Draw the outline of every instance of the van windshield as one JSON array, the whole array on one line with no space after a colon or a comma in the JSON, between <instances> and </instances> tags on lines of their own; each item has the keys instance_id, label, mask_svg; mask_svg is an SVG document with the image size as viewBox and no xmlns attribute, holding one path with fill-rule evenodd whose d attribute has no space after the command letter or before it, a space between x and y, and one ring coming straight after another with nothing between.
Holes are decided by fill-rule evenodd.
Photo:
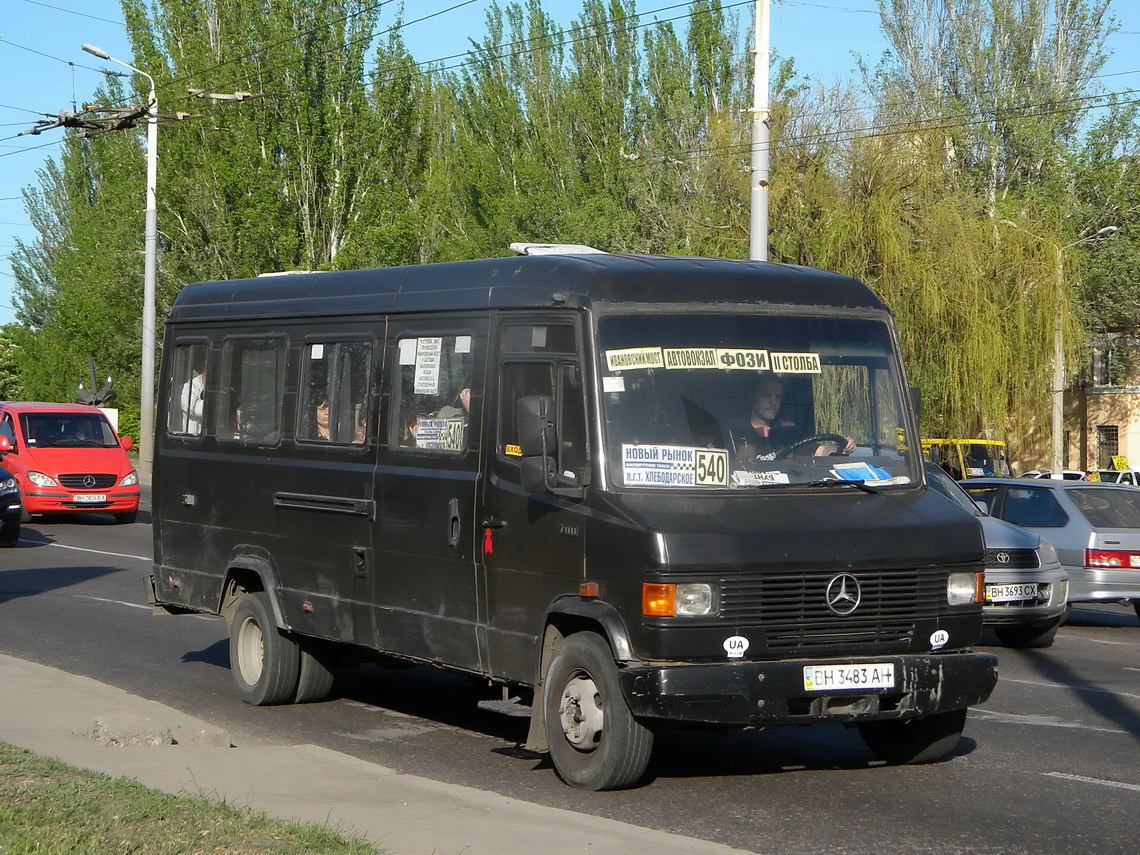
<instances>
[{"instance_id":1,"label":"van windshield","mask_svg":"<svg viewBox=\"0 0 1140 855\"><path fill-rule=\"evenodd\" d=\"M85 413L29 413L20 415L22 429L27 445L34 448L57 447L97 447L110 448L118 445L109 423L100 415Z\"/></svg>"},{"instance_id":2,"label":"van windshield","mask_svg":"<svg viewBox=\"0 0 1140 855\"><path fill-rule=\"evenodd\" d=\"M643 488L750 489L799 484L828 485L846 480L882 487L919 483L915 454L906 454L903 394L887 324L869 319L712 313L664 315L602 315L597 323L610 478L618 485Z\"/></svg>"}]
</instances>

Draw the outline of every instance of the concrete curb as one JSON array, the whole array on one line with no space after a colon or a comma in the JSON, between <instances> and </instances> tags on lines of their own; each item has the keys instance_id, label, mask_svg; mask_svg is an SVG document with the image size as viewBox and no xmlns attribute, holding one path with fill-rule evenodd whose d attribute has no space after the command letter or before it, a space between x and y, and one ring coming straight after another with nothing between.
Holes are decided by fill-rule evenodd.
<instances>
[{"instance_id":1,"label":"concrete curb","mask_svg":"<svg viewBox=\"0 0 1140 855\"><path fill-rule=\"evenodd\" d=\"M230 734L182 712L84 677L0 654L0 739L34 752L116 777L128 776L149 787L173 794L204 794L281 817L329 824L344 831L363 833L392 855L512 855L589 853L608 855L692 853L696 855L743 855L742 850L615 821L521 801L490 792L408 775L315 745L231 747Z\"/></svg>"}]
</instances>

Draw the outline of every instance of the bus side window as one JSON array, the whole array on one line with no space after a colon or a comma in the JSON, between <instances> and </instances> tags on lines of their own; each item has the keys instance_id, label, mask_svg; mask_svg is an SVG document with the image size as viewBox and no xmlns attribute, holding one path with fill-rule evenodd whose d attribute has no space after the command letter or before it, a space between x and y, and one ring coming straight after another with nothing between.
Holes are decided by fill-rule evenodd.
<instances>
[{"instance_id":1,"label":"bus side window","mask_svg":"<svg viewBox=\"0 0 1140 855\"><path fill-rule=\"evenodd\" d=\"M536 395L548 396L555 401L555 422L557 426L558 448L549 451L556 455L557 471L565 478L577 479L580 471L587 464L586 445L586 423L579 367L573 363L547 363L507 362L502 367L499 429L500 433L499 456L511 459L520 456L517 428L518 403L521 398Z\"/></svg>"},{"instance_id":2,"label":"bus side window","mask_svg":"<svg viewBox=\"0 0 1140 855\"><path fill-rule=\"evenodd\" d=\"M206 370L207 346L203 344L179 345L175 347L173 373L170 389L171 398L168 403L168 434L181 436L200 436L203 430L206 384L205 374Z\"/></svg>"},{"instance_id":3,"label":"bus side window","mask_svg":"<svg viewBox=\"0 0 1140 855\"><path fill-rule=\"evenodd\" d=\"M282 404L285 385L286 345L284 340L237 339L226 341L223 347L219 401L214 420L215 434L219 440L233 440L252 445L276 445L281 438Z\"/></svg>"},{"instance_id":4,"label":"bus side window","mask_svg":"<svg viewBox=\"0 0 1140 855\"><path fill-rule=\"evenodd\" d=\"M408 336L397 341L397 373L393 411L399 415L395 428L395 447L402 449L435 452L462 453L468 448L470 412L472 404L473 335Z\"/></svg>"},{"instance_id":5,"label":"bus side window","mask_svg":"<svg viewBox=\"0 0 1140 855\"><path fill-rule=\"evenodd\" d=\"M368 433L367 416L368 385L372 347L368 341L331 343L309 343L303 349L303 368L302 393L298 410L297 441L363 445Z\"/></svg>"}]
</instances>

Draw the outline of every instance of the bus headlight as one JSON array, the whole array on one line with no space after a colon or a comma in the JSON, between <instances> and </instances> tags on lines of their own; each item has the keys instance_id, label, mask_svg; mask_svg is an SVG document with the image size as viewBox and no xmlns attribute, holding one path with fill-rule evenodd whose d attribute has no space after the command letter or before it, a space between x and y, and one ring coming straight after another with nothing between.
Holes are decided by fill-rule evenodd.
<instances>
[{"instance_id":1,"label":"bus headlight","mask_svg":"<svg viewBox=\"0 0 1140 855\"><path fill-rule=\"evenodd\" d=\"M707 616L715 613L717 606L716 587L709 583L642 583L642 615L662 617L690 617Z\"/></svg>"},{"instance_id":2,"label":"bus headlight","mask_svg":"<svg viewBox=\"0 0 1140 855\"><path fill-rule=\"evenodd\" d=\"M28 479L35 485L41 487L52 487L57 486L55 479L48 475L34 470L28 470L27 475Z\"/></svg>"},{"instance_id":3,"label":"bus headlight","mask_svg":"<svg viewBox=\"0 0 1140 855\"><path fill-rule=\"evenodd\" d=\"M984 573L952 573L948 575L947 586L947 600L949 605L964 605L976 602L983 602L984 594Z\"/></svg>"}]
</instances>

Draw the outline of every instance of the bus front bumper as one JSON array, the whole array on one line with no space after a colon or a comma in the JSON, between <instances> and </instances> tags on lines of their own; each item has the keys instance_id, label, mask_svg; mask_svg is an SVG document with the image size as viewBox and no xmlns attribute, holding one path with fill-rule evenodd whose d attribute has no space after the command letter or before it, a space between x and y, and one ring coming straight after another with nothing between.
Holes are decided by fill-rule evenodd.
<instances>
[{"instance_id":1,"label":"bus front bumper","mask_svg":"<svg viewBox=\"0 0 1140 855\"><path fill-rule=\"evenodd\" d=\"M626 666L620 673L622 689L632 713L639 718L735 727L913 718L972 706L987 700L997 681L997 657L988 653L958 652L942 654L877 656L818 660L751 661L701 664L643 664ZM889 665L893 665L893 686L882 688L806 689L805 668L850 665Z\"/></svg>"}]
</instances>

